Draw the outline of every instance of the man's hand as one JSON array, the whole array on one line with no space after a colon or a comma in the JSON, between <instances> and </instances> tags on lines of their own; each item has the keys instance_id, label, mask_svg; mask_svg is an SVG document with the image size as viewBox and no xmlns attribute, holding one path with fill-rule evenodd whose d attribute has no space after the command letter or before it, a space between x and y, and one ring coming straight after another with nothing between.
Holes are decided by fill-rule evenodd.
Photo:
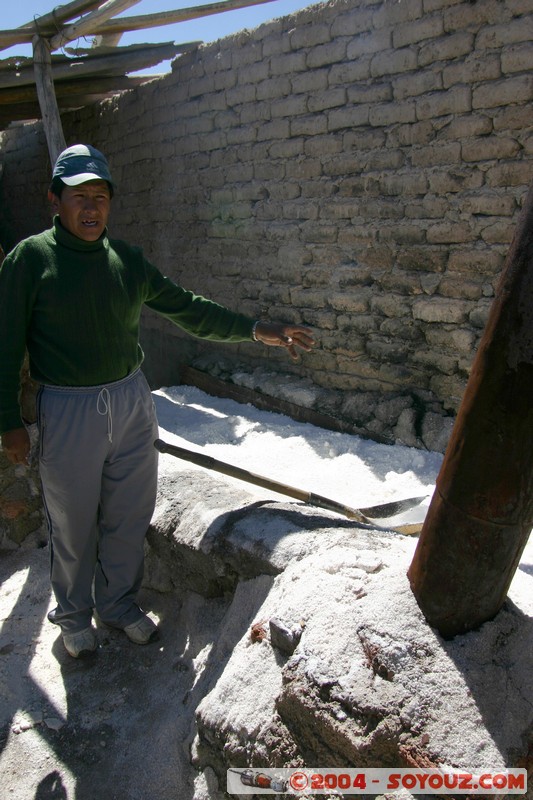
<instances>
[{"instance_id":1,"label":"man's hand","mask_svg":"<svg viewBox=\"0 0 533 800\"><path fill-rule=\"evenodd\" d=\"M9 461L15 464L21 464L28 465L28 458L30 450L30 439L26 428L23 427L3 433L1 438L3 451L4 451Z\"/></svg>"},{"instance_id":2,"label":"man's hand","mask_svg":"<svg viewBox=\"0 0 533 800\"><path fill-rule=\"evenodd\" d=\"M302 326L278 323L273 323L260 321L256 324L255 331L255 335L256 339L266 345L286 347L290 355L293 360L298 360L299 356L296 346L307 352L311 350L315 343L311 329Z\"/></svg>"}]
</instances>

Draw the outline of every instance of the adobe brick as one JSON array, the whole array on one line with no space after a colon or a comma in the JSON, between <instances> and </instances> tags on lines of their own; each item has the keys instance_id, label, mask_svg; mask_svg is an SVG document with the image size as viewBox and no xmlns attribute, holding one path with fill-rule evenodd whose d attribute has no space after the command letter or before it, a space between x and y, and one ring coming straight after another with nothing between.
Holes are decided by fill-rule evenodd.
<instances>
[{"instance_id":1,"label":"adobe brick","mask_svg":"<svg viewBox=\"0 0 533 800\"><path fill-rule=\"evenodd\" d=\"M480 161L496 159L512 159L520 152L520 145L516 139L509 137L495 135L490 137L471 139L463 142L461 148L462 158L464 162Z\"/></svg>"},{"instance_id":2,"label":"adobe brick","mask_svg":"<svg viewBox=\"0 0 533 800\"><path fill-rule=\"evenodd\" d=\"M346 54L346 58L348 62L355 61L365 55L373 55L392 48L392 34L390 30L377 30L370 33L361 34L355 37L348 44Z\"/></svg>"},{"instance_id":3,"label":"adobe brick","mask_svg":"<svg viewBox=\"0 0 533 800\"><path fill-rule=\"evenodd\" d=\"M380 77L386 75L397 75L398 73L416 70L418 65L416 49L410 47L406 47L399 50L393 50L381 51L374 55L371 62L371 73L372 77Z\"/></svg>"},{"instance_id":4,"label":"adobe brick","mask_svg":"<svg viewBox=\"0 0 533 800\"><path fill-rule=\"evenodd\" d=\"M447 61L463 57L470 53L474 47L474 34L467 31L460 31L425 44L421 46L418 55L418 62L420 67L425 67L435 62L443 61Z\"/></svg>"},{"instance_id":5,"label":"adobe brick","mask_svg":"<svg viewBox=\"0 0 533 800\"><path fill-rule=\"evenodd\" d=\"M501 69L504 74L518 72L523 72L533 70L533 42L527 42L503 48L501 52Z\"/></svg>"},{"instance_id":6,"label":"adobe brick","mask_svg":"<svg viewBox=\"0 0 533 800\"><path fill-rule=\"evenodd\" d=\"M340 62L345 60L346 56L347 43L343 38L314 48L307 54L307 60L306 65L308 69L313 69Z\"/></svg>"},{"instance_id":7,"label":"adobe brick","mask_svg":"<svg viewBox=\"0 0 533 800\"><path fill-rule=\"evenodd\" d=\"M443 69L442 75L443 85L446 89L456 84L463 84L485 82L501 78L500 55L487 53L482 51L466 58L460 62L450 64Z\"/></svg>"},{"instance_id":8,"label":"adobe brick","mask_svg":"<svg viewBox=\"0 0 533 800\"><path fill-rule=\"evenodd\" d=\"M450 90L439 92L435 92L416 99L416 116L417 120L422 120L452 114L457 114L470 112L472 108L472 89L468 86L458 86Z\"/></svg>"},{"instance_id":9,"label":"adobe brick","mask_svg":"<svg viewBox=\"0 0 533 800\"><path fill-rule=\"evenodd\" d=\"M472 106L473 109L485 108L492 108L507 105L511 103L518 104L522 104L530 102L533 98L533 76L529 75L524 75L499 81L491 82L477 87L473 89Z\"/></svg>"},{"instance_id":10,"label":"adobe brick","mask_svg":"<svg viewBox=\"0 0 533 800\"><path fill-rule=\"evenodd\" d=\"M442 15L438 14L431 15L426 13L423 18L397 25L393 29L392 39L394 48L400 48L411 44L415 44L425 40L439 37L444 33L444 29Z\"/></svg>"},{"instance_id":11,"label":"adobe brick","mask_svg":"<svg viewBox=\"0 0 533 800\"><path fill-rule=\"evenodd\" d=\"M395 26L404 22L418 19L422 17L424 12L422 0L404 0L400 3L390 0L384 0L377 9L373 17L373 23L376 28Z\"/></svg>"},{"instance_id":12,"label":"adobe brick","mask_svg":"<svg viewBox=\"0 0 533 800\"><path fill-rule=\"evenodd\" d=\"M476 48L480 50L487 50L495 48L501 48L506 45L522 42L530 42L533 38L533 13L511 20L506 21L502 24L485 27L478 34L476 38Z\"/></svg>"}]
</instances>

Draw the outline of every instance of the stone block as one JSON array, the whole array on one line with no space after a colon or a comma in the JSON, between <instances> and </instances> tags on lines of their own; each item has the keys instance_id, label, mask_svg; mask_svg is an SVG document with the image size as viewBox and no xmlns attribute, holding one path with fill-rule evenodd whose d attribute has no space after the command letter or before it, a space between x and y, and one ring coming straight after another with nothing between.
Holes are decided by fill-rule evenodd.
<instances>
[{"instance_id":1,"label":"stone block","mask_svg":"<svg viewBox=\"0 0 533 800\"><path fill-rule=\"evenodd\" d=\"M471 226L467 223L460 223L446 222L439 224L431 225L427 231L427 241L433 244L446 243L450 244L471 242L475 239L475 235Z\"/></svg>"},{"instance_id":2,"label":"stone block","mask_svg":"<svg viewBox=\"0 0 533 800\"><path fill-rule=\"evenodd\" d=\"M461 162L461 144L458 142L448 142L444 143L440 143L436 143L418 148L412 155L412 162L413 166L427 168L443 164L456 164Z\"/></svg>"},{"instance_id":3,"label":"stone block","mask_svg":"<svg viewBox=\"0 0 533 800\"><path fill-rule=\"evenodd\" d=\"M354 36L363 32L371 31L373 27L373 18L374 12L371 7L360 7L354 6L345 13L341 11L334 18L331 25L331 37L334 38L340 36Z\"/></svg>"},{"instance_id":4,"label":"stone block","mask_svg":"<svg viewBox=\"0 0 533 800\"><path fill-rule=\"evenodd\" d=\"M363 81L370 78L370 65L371 55L366 55L358 58L337 64L332 65L328 70L328 77L329 85L351 85L357 81Z\"/></svg>"},{"instance_id":5,"label":"stone block","mask_svg":"<svg viewBox=\"0 0 533 800\"><path fill-rule=\"evenodd\" d=\"M444 88L448 89L450 87L457 84L471 84L501 79L500 57L499 54L488 54L484 51L480 51L468 56L460 62L450 64L443 69L442 76Z\"/></svg>"},{"instance_id":6,"label":"stone block","mask_svg":"<svg viewBox=\"0 0 533 800\"><path fill-rule=\"evenodd\" d=\"M335 89L329 89L322 91L316 91L309 96L307 104L309 112L314 113L320 112L326 109L340 107L345 107L347 93L345 88L340 87Z\"/></svg>"},{"instance_id":7,"label":"stone block","mask_svg":"<svg viewBox=\"0 0 533 800\"><path fill-rule=\"evenodd\" d=\"M444 29L442 14L425 14L422 18L399 24L393 28L393 44L394 48L401 48L413 44L417 44L428 39L434 39L443 35Z\"/></svg>"},{"instance_id":8,"label":"stone block","mask_svg":"<svg viewBox=\"0 0 533 800\"><path fill-rule=\"evenodd\" d=\"M371 308L372 312L393 318L405 318L411 316L411 303L402 296L390 295L372 296L371 303Z\"/></svg>"},{"instance_id":9,"label":"stone block","mask_svg":"<svg viewBox=\"0 0 533 800\"><path fill-rule=\"evenodd\" d=\"M356 291L330 294L329 299L329 305L337 312L359 313L363 314L369 310L372 291L370 288L358 288Z\"/></svg>"},{"instance_id":10,"label":"stone block","mask_svg":"<svg viewBox=\"0 0 533 800\"><path fill-rule=\"evenodd\" d=\"M453 114L467 113L471 111L472 107L472 89L468 86L458 86L450 90L440 92L436 92L420 98L416 100L416 111L417 119L420 120Z\"/></svg>"},{"instance_id":11,"label":"stone block","mask_svg":"<svg viewBox=\"0 0 533 800\"><path fill-rule=\"evenodd\" d=\"M448 299L446 298L433 297L415 300L412 307L412 315L414 319L418 319L425 322L434 323L464 324L468 320L468 316L472 309L472 304L465 301Z\"/></svg>"},{"instance_id":12,"label":"stone block","mask_svg":"<svg viewBox=\"0 0 533 800\"><path fill-rule=\"evenodd\" d=\"M298 117L301 115L306 115L308 111L308 103L306 95L290 95L279 99L274 99L271 104L271 117L274 119L278 117Z\"/></svg>"},{"instance_id":13,"label":"stone block","mask_svg":"<svg viewBox=\"0 0 533 800\"><path fill-rule=\"evenodd\" d=\"M498 220L486 224L480 231L480 236L484 242L495 245L500 244L510 245L512 241L515 232L514 227L509 220Z\"/></svg>"},{"instance_id":14,"label":"stone block","mask_svg":"<svg viewBox=\"0 0 533 800\"><path fill-rule=\"evenodd\" d=\"M405 363L407 352L406 344L400 341L394 341L378 339L369 339L366 343L366 351L370 357L379 361L385 361L390 364L397 363Z\"/></svg>"},{"instance_id":15,"label":"stone block","mask_svg":"<svg viewBox=\"0 0 533 800\"><path fill-rule=\"evenodd\" d=\"M503 48L501 54L501 69L504 74L519 72L527 72L533 70L533 42L526 42Z\"/></svg>"},{"instance_id":16,"label":"stone block","mask_svg":"<svg viewBox=\"0 0 533 800\"><path fill-rule=\"evenodd\" d=\"M439 294L445 297L460 299L475 300L480 299L483 293L482 283L472 280L467 280L462 276L449 277L444 275L439 284Z\"/></svg>"},{"instance_id":17,"label":"stone block","mask_svg":"<svg viewBox=\"0 0 533 800\"><path fill-rule=\"evenodd\" d=\"M344 61L346 58L346 50L347 46L345 38L330 43L317 46L310 51L307 56L307 68L314 69Z\"/></svg>"},{"instance_id":18,"label":"stone block","mask_svg":"<svg viewBox=\"0 0 533 800\"><path fill-rule=\"evenodd\" d=\"M327 68L322 69L306 70L304 72L291 75L291 88L293 94L303 93L307 94L318 91L324 91L328 86L328 82L329 72Z\"/></svg>"},{"instance_id":19,"label":"stone block","mask_svg":"<svg viewBox=\"0 0 533 800\"><path fill-rule=\"evenodd\" d=\"M435 62L445 61L457 59L467 55L472 52L474 45L474 34L467 30L454 33L424 44L420 48L418 55L418 62L420 67L425 67Z\"/></svg>"},{"instance_id":20,"label":"stone block","mask_svg":"<svg viewBox=\"0 0 533 800\"><path fill-rule=\"evenodd\" d=\"M462 159L467 162L476 161L513 159L517 156L521 148L519 142L514 138L496 135L486 138L479 138L463 142L462 147Z\"/></svg>"},{"instance_id":21,"label":"stone block","mask_svg":"<svg viewBox=\"0 0 533 800\"><path fill-rule=\"evenodd\" d=\"M439 131L439 138L459 141L472 137L492 135L494 128L494 118L483 113L479 114L472 113L450 119L446 126Z\"/></svg>"},{"instance_id":22,"label":"stone block","mask_svg":"<svg viewBox=\"0 0 533 800\"><path fill-rule=\"evenodd\" d=\"M390 30L376 30L369 33L364 33L354 37L348 44L346 54L346 61L351 62L359 60L362 56L373 55L388 50L392 47L392 35Z\"/></svg>"},{"instance_id":23,"label":"stone block","mask_svg":"<svg viewBox=\"0 0 533 800\"><path fill-rule=\"evenodd\" d=\"M468 29L479 31L482 26L498 26L499 23L506 23L508 20L504 5L498 0L486 0L486 2L473 4L464 2L458 5L444 10L445 32ZM487 38L484 46L488 46L489 39Z\"/></svg>"},{"instance_id":24,"label":"stone block","mask_svg":"<svg viewBox=\"0 0 533 800\"><path fill-rule=\"evenodd\" d=\"M298 50L306 48L313 48L331 41L331 33L330 26L326 23L317 22L316 24L304 25L299 26L293 29L290 34L290 42L293 50Z\"/></svg>"},{"instance_id":25,"label":"stone block","mask_svg":"<svg viewBox=\"0 0 533 800\"><path fill-rule=\"evenodd\" d=\"M498 164L487 170L486 175L487 186L492 187L527 187L533 179L533 160L518 160L515 162Z\"/></svg>"},{"instance_id":26,"label":"stone block","mask_svg":"<svg viewBox=\"0 0 533 800\"><path fill-rule=\"evenodd\" d=\"M305 52L290 52L271 57L269 61L262 62L268 72L273 76L294 76L301 72L305 72L307 69L306 57Z\"/></svg>"},{"instance_id":27,"label":"stone block","mask_svg":"<svg viewBox=\"0 0 533 800\"><path fill-rule=\"evenodd\" d=\"M488 84L484 84L474 88L472 95L472 108L477 109L484 108L488 109L508 105L511 103L520 104L524 104L530 102L533 98L533 78L528 75L522 75L499 81L494 81Z\"/></svg>"},{"instance_id":28,"label":"stone block","mask_svg":"<svg viewBox=\"0 0 533 800\"><path fill-rule=\"evenodd\" d=\"M285 75L273 78L269 78L256 85L256 97L258 101L278 99L283 98L290 94L290 79Z\"/></svg>"},{"instance_id":29,"label":"stone block","mask_svg":"<svg viewBox=\"0 0 533 800\"><path fill-rule=\"evenodd\" d=\"M488 50L496 48L502 48L507 45L515 43L530 43L533 39L533 13L528 15L523 15L514 19L502 21L502 24L494 24L483 28L478 34L476 41L477 48L481 50Z\"/></svg>"},{"instance_id":30,"label":"stone block","mask_svg":"<svg viewBox=\"0 0 533 800\"><path fill-rule=\"evenodd\" d=\"M336 109L327 113L327 125L329 131L335 131L341 129L350 129L354 127L367 125L369 122L369 117L371 106L367 104L365 105L356 105L341 109Z\"/></svg>"},{"instance_id":31,"label":"stone block","mask_svg":"<svg viewBox=\"0 0 533 800\"><path fill-rule=\"evenodd\" d=\"M533 106L527 104L524 106L510 106L497 111L498 112L492 112L491 117L495 131L509 131L515 129L527 131L533 127Z\"/></svg>"},{"instance_id":32,"label":"stone block","mask_svg":"<svg viewBox=\"0 0 533 800\"><path fill-rule=\"evenodd\" d=\"M291 119L288 123L290 126L290 133L287 135L296 136L311 136L322 135L326 133L328 129L328 118L324 115L309 115Z\"/></svg>"},{"instance_id":33,"label":"stone block","mask_svg":"<svg viewBox=\"0 0 533 800\"><path fill-rule=\"evenodd\" d=\"M403 75L392 80L392 84L395 100L402 100L409 97L414 97L431 92L443 89L442 75L439 71L427 70L422 70L414 74Z\"/></svg>"},{"instance_id":34,"label":"stone block","mask_svg":"<svg viewBox=\"0 0 533 800\"><path fill-rule=\"evenodd\" d=\"M400 245L408 245L419 244L425 241L425 235L423 229L416 225L404 223L396 225L395 224L381 225L379 233L379 241L393 243Z\"/></svg>"},{"instance_id":35,"label":"stone block","mask_svg":"<svg viewBox=\"0 0 533 800\"><path fill-rule=\"evenodd\" d=\"M455 414L458 410L466 387L466 378L461 379L459 376L447 375L438 373L431 377L429 383L431 390L442 403L445 410Z\"/></svg>"},{"instance_id":36,"label":"stone block","mask_svg":"<svg viewBox=\"0 0 533 800\"><path fill-rule=\"evenodd\" d=\"M286 119L278 119L268 122L266 122L258 128L257 137L258 141L261 141L273 139L287 139L290 135L290 121Z\"/></svg>"},{"instance_id":37,"label":"stone block","mask_svg":"<svg viewBox=\"0 0 533 800\"><path fill-rule=\"evenodd\" d=\"M474 167L453 166L446 169L441 169L432 170L428 177L429 185L429 189L433 192L437 194L460 193L469 189L477 189L483 185L485 178L485 173Z\"/></svg>"},{"instance_id":38,"label":"stone block","mask_svg":"<svg viewBox=\"0 0 533 800\"><path fill-rule=\"evenodd\" d=\"M382 126L387 126L400 123L411 123L416 121L416 111L414 102L407 100L402 102L385 103L371 106L368 117L370 124L377 127Z\"/></svg>"},{"instance_id":39,"label":"stone block","mask_svg":"<svg viewBox=\"0 0 533 800\"><path fill-rule=\"evenodd\" d=\"M475 332L467 328L457 328L453 329L447 325L442 326L432 325L425 328L425 337L428 344L433 347L436 347L445 351L450 351L456 353L460 353L472 357L474 353L474 348L477 338Z\"/></svg>"},{"instance_id":40,"label":"stone block","mask_svg":"<svg viewBox=\"0 0 533 800\"><path fill-rule=\"evenodd\" d=\"M454 423L454 418L451 416L444 416L431 412L427 412L423 417L421 429L421 438L425 447L431 451L444 453L450 438Z\"/></svg>"},{"instance_id":41,"label":"stone block","mask_svg":"<svg viewBox=\"0 0 533 800\"><path fill-rule=\"evenodd\" d=\"M400 3L393 0L384 0L376 10L373 19L374 26L377 28L385 28L394 27L401 24L422 18L424 12L422 0L406 0Z\"/></svg>"},{"instance_id":42,"label":"stone block","mask_svg":"<svg viewBox=\"0 0 533 800\"><path fill-rule=\"evenodd\" d=\"M414 71L418 67L416 50L414 48L406 47L398 50L390 50L383 52L379 52L372 58L371 65L371 74L373 78L389 75L396 75L403 72Z\"/></svg>"},{"instance_id":43,"label":"stone block","mask_svg":"<svg viewBox=\"0 0 533 800\"><path fill-rule=\"evenodd\" d=\"M484 191L475 195L467 195L463 201L462 207L465 212L485 216L512 216L516 213L517 207L516 201L514 197L508 193Z\"/></svg>"},{"instance_id":44,"label":"stone block","mask_svg":"<svg viewBox=\"0 0 533 800\"><path fill-rule=\"evenodd\" d=\"M423 194L427 191L427 178L423 171L418 171L414 172L405 172L402 174L383 175L379 181L379 189L384 194L390 196L400 195L404 197L408 197Z\"/></svg>"}]
</instances>

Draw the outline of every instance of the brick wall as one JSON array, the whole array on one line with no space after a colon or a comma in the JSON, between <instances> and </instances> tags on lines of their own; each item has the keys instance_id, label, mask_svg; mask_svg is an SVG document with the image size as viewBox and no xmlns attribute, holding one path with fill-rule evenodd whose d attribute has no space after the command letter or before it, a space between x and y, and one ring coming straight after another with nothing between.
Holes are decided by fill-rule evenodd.
<instances>
[{"instance_id":1,"label":"brick wall","mask_svg":"<svg viewBox=\"0 0 533 800\"><path fill-rule=\"evenodd\" d=\"M191 363L250 385L290 394L291 381L301 401L348 421L376 437L443 450L464 388L524 197L533 175L533 15L531 0L333 0L204 47L175 61L172 74L112 100L63 117L67 142L89 141L107 152L119 188L114 203L111 233L141 245L150 259L183 285L249 314L310 324L321 346L293 366L281 352L250 344L231 346L198 343L152 314L146 314L143 332L148 374L155 385L177 382L180 363ZM37 124L9 129L0 140L3 169L0 235L5 246L44 226L49 214L41 201L50 169L41 127Z\"/></svg>"}]
</instances>

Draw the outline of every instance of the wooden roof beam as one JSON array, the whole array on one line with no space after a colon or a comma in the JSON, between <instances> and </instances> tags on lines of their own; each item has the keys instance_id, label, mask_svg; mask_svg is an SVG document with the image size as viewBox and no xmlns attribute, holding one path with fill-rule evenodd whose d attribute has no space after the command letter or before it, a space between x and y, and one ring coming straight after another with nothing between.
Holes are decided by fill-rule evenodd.
<instances>
[{"instance_id":1,"label":"wooden roof beam","mask_svg":"<svg viewBox=\"0 0 533 800\"><path fill-rule=\"evenodd\" d=\"M120 33L182 22L224 12L267 3L275 0L223 0L205 5L145 15L103 20L93 18L90 30L85 32L91 35L104 35ZM13 45L31 42L36 29L24 26L13 30L0 30L0 50ZM48 22L43 22L48 16L38 19L38 27L41 35L49 36L55 33L58 25ZM55 49L72 38L62 39ZM77 33L74 38L82 34Z\"/></svg>"},{"instance_id":2,"label":"wooden roof beam","mask_svg":"<svg viewBox=\"0 0 533 800\"><path fill-rule=\"evenodd\" d=\"M171 42L141 47L135 45L129 53L127 48L116 48L116 52L99 56L96 48L93 56L76 59L66 59L59 63L52 61L51 72L54 81L61 80L75 80L81 77L95 76L101 73L118 75L151 67L174 57L179 53L198 47L199 42L184 43L180 44ZM32 68L24 67L18 74L13 71L0 75L0 90L8 88L25 86L36 82Z\"/></svg>"},{"instance_id":3,"label":"wooden roof beam","mask_svg":"<svg viewBox=\"0 0 533 800\"><path fill-rule=\"evenodd\" d=\"M275 0L222 0L222 1L200 6L138 16L125 17L118 19L110 19L93 30L94 34L103 35L111 33L125 32L177 23L237 9L273 2Z\"/></svg>"},{"instance_id":4,"label":"wooden roof beam","mask_svg":"<svg viewBox=\"0 0 533 800\"><path fill-rule=\"evenodd\" d=\"M15 29L7 30L0 30L0 50L18 44L31 43L34 35L50 36L57 32L59 26L73 18L89 11L95 10L102 4L102 0L74 0L72 2L62 6L47 14L37 18Z\"/></svg>"},{"instance_id":5,"label":"wooden roof beam","mask_svg":"<svg viewBox=\"0 0 533 800\"><path fill-rule=\"evenodd\" d=\"M107 94L132 89L148 81L162 77L161 75L133 76L117 75L119 76L98 76L85 78L74 81L54 81L55 93L60 107L64 104L63 101L68 104L69 98L76 95L84 95ZM4 106L14 106L29 103L36 103L38 99L35 85L25 85L25 86L3 89L0 93L0 109Z\"/></svg>"},{"instance_id":6,"label":"wooden roof beam","mask_svg":"<svg viewBox=\"0 0 533 800\"><path fill-rule=\"evenodd\" d=\"M89 11L93 11L102 5L102 0L71 0L73 1L64 5L59 5L49 13L38 17L27 23L21 26L18 30L29 28L35 33L39 32L43 33L44 28L49 27L52 31L57 30L57 26Z\"/></svg>"},{"instance_id":7,"label":"wooden roof beam","mask_svg":"<svg viewBox=\"0 0 533 800\"><path fill-rule=\"evenodd\" d=\"M95 26L109 20L112 17L137 4L141 0L108 0L95 11L88 14L78 21L69 26L64 28L49 40L51 51L60 48L65 44L87 34L94 35L95 30Z\"/></svg>"}]
</instances>

